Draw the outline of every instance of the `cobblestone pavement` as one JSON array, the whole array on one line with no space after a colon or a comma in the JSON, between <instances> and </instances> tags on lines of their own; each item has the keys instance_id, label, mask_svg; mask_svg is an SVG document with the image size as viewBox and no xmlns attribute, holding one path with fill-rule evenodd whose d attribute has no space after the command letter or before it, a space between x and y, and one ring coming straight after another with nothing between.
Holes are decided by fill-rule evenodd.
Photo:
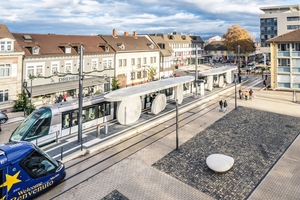
<instances>
[{"instance_id":1,"label":"cobblestone pavement","mask_svg":"<svg viewBox=\"0 0 300 200\"><path fill-rule=\"evenodd\" d=\"M180 146L178 151L174 150L175 134L167 136L136 153L62 195L56 199L128 199L133 200L164 199L184 199L247 199L251 200L262 199L299 199L300 161L299 155L300 139L296 137L300 134L299 116L299 104L291 102L292 95L287 93L268 91L261 91L254 89L255 98L251 101L238 101L239 108L233 111L235 100L228 101L228 112L224 113L218 111L218 106L198 120L179 129L180 135ZM205 163L206 157L213 153L222 153L234 157L235 161L233 168L225 173L215 173L208 169Z\"/></svg>"},{"instance_id":2,"label":"cobblestone pavement","mask_svg":"<svg viewBox=\"0 0 300 200\"><path fill-rule=\"evenodd\" d=\"M180 146L179 151L175 150L154 164L153 166L162 171L199 190L217 199L245 199L249 194L259 183L270 169L299 134L300 128L299 118L243 107L239 107L237 110L233 110L208 128L189 140L189 141ZM216 153L219 153L231 156L235 159L234 167L229 171L225 173L215 173L206 166L205 161L208 155Z\"/></svg>"}]
</instances>

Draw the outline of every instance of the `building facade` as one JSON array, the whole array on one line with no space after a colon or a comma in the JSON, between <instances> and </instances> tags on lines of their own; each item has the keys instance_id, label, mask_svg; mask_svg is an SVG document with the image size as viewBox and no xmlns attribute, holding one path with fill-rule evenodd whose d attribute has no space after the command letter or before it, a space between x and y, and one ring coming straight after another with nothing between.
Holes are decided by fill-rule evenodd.
<instances>
[{"instance_id":1,"label":"building facade","mask_svg":"<svg viewBox=\"0 0 300 200\"><path fill-rule=\"evenodd\" d=\"M32 96L33 103L37 106L51 102L54 103L60 95L67 94L68 97L76 98L79 93L79 80L80 54L80 46L84 46L82 71L84 76L83 80L84 96L91 95L98 93L104 93L110 90L110 85L108 77L114 77L114 56L115 52L104 41L100 36L83 36L67 35L45 34L35 34L13 33L12 34L25 53L22 64L23 66L22 77L19 81Z\"/></svg>"},{"instance_id":2,"label":"building facade","mask_svg":"<svg viewBox=\"0 0 300 200\"><path fill-rule=\"evenodd\" d=\"M13 107L14 101L18 98L18 94L20 94L22 90L22 60L24 53L22 49L16 41L14 37L7 28L5 24L0 24L0 111L11 111Z\"/></svg>"},{"instance_id":3,"label":"building facade","mask_svg":"<svg viewBox=\"0 0 300 200\"><path fill-rule=\"evenodd\" d=\"M115 52L115 69L115 75L118 79L122 87L130 86L143 83L149 81L149 70L153 69L156 73L154 79L158 79L160 74L159 69L160 53L159 48L146 37L137 35L137 33L129 34L128 32L124 32L124 35L117 35L115 28L111 35L100 35L102 39L113 48Z\"/></svg>"},{"instance_id":4,"label":"building facade","mask_svg":"<svg viewBox=\"0 0 300 200\"><path fill-rule=\"evenodd\" d=\"M260 51L265 53L269 53L270 52L269 43L266 41L268 40L279 35L281 35L294 30L298 28L300 28L300 4L295 4L297 5L274 6L266 7L261 7L260 10L264 12L264 13L260 15L260 36L261 44Z\"/></svg>"},{"instance_id":5,"label":"building facade","mask_svg":"<svg viewBox=\"0 0 300 200\"><path fill-rule=\"evenodd\" d=\"M268 41L270 45L271 55L272 58L271 63L271 88L274 89L295 90L300 91L300 28L290 32L273 38Z\"/></svg>"}]
</instances>

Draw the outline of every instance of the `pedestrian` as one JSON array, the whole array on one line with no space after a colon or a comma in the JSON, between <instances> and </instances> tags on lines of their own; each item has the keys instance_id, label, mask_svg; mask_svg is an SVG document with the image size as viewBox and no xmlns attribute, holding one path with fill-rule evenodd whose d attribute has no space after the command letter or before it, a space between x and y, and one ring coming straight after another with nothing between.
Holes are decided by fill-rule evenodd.
<instances>
[{"instance_id":1,"label":"pedestrian","mask_svg":"<svg viewBox=\"0 0 300 200\"><path fill-rule=\"evenodd\" d=\"M64 93L63 98L64 102L68 101L67 100L67 95L68 94Z\"/></svg>"},{"instance_id":2,"label":"pedestrian","mask_svg":"<svg viewBox=\"0 0 300 200\"><path fill-rule=\"evenodd\" d=\"M246 102L248 100L249 92L248 90L245 90L245 95L244 93L245 97Z\"/></svg>"},{"instance_id":3,"label":"pedestrian","mask_svg":"<svg viewBox=\"0 0 300 200\"><path fill-rule=\"evenodd\" d=\"M226 112L227 106L227 102L228 101L224 100L224 110L222 111Z\"/></svg>"},{"instance_id":4,"label":"pedestrian","mask_svg":"<svg viewBox=\"0 0 300 200\"><path fill-rule=\"evenodd\" d=\"M266 81L268 79L268 75L266 73L265 78Z\"/></svg>"},{"instance_id":5,"label":"pedestrian","mask_svg":"<svg viewBox=\"0 0 300 200\"><path fill-rule=\"evenodd\" d=\"M60 94L58 98L58 101L59 103L62 102L63 98L62 94Z\"/></svg>"},{"instance_id":6,"label":"pedestrian","mask_svg":"<svg viewBox=\"0 0 300 200\"><path fill-rule=\"evenodd\" d=\"M253 91L250 87L249 94L250 95L249 99L252 100L253 95Z\"/></svg>"},{"instance_id":7,"label":"pedestrian","mask_svg":"<svg viewBox=\"0 0 300 200\"><path fill-rule=\"evenodd\" d=\"M219 102L220 110L218 111L222 112L223 105L223 101L221 99Z\"/></svg>"},{"instance_id":8,"label":"pedestrian","mask_svg":"<svg viewBox=\"0 0 300 200\"><path fill-rule=\"evenodd\" d=\"M242 99L242 91L243 90L239 89L239 98Z\"/></svg>"},{"instance_id":9,"label":"pedestrian","mask_svg":"<svg viewBox=\"0 0 300 200\"><path fill-rule=\"evenodd\" d=\"M264 87L266 87L266 80L264 80L263 83Z\"/></svg>"}]
</instances>

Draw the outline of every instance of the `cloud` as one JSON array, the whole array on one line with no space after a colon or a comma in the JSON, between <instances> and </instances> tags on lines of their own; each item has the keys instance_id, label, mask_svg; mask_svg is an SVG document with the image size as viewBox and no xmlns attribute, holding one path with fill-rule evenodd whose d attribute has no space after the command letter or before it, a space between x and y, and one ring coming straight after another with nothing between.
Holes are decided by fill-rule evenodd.
<instances>
[{"instance_id":1,"label":"cloud","mask_svg":"<svg viewBox=\"0 0 300 200\"><path fill-rule=\"evenodd\" d=\"M0 13L0 21L8 26L11 32L51 33L64 34L111 34L112 29L120 30L129 32L134 31L145 34L150 32L167 33L176 30L180 32L200 35L202 37L211 37L217 35L223 35L232 24L238 24L242 27L246 28L254 36L259 38L259 15L263 12L258 8L271 5L294 4L299 4L296 0L292 1L276 0L215 0L206 1L184 0L160 1L162 0L62 0L58 1L48 0L7 0L1 2Z\"/></svg>"}]
</instances>

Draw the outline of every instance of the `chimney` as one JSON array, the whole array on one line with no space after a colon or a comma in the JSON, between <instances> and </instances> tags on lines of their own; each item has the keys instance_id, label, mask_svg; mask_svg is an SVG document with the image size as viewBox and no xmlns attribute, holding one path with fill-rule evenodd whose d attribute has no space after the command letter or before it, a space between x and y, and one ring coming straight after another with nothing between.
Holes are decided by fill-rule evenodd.
<instances>
[{"instance_id":1,"label":"chimney","mask_svg":"<svg viewBox=\"0 0 300 200\"><path fill-rule=\"evenodd\" d=\"M137 37L137 34L135 30L133 33L134 38L135 37Z\"/></svg>"},{"instance_id":2,"label":"chimney","mask_svg":"<svg viewBox=\"0 0 300 200\"><path fill-rule=\"evenodd\" d=\"M113 36L116 37L116 33L117 34L115 29L113 29Z\"/></svg>"},{"instance_id":3,"label":"chimney","mask_svg":"<svg viewBox=\"0 0 300 200\"><path fill-rule=\"evenodd\" d=\"M124 36L128 36L130 34L128 32L124 32Z\"/></svg>"}]
</instances>

